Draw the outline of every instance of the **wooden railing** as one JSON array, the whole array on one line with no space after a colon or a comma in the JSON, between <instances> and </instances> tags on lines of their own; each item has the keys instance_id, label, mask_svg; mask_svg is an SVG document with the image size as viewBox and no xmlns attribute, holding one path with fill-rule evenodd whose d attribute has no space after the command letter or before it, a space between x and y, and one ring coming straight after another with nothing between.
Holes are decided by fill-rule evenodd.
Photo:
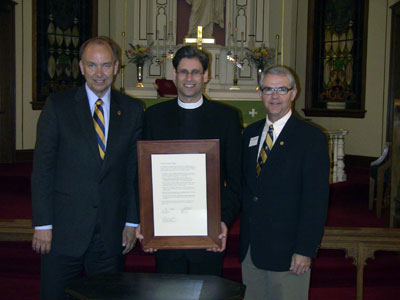
<instances>
[{"instance_id":1,"label":"wooden railing","mask_svg":"<svg viewBox=\"0 0 400 300\"><path fill-rule=\"evenodd\" d=\"M352 258L357 270L356 297L357 300L363 300L363 281L364 267L368 258L374 258L374 253L379 250L388 251L400 251L400 229L396 228L376 228L354 227L325 227L324 235L322 239L321 248L326 249L343 249L346 253L346 257Z\"/></svg>"},{"instance_id":2,"label":"wooden railing","mask_svg":"<svg viewBox=\"0 0 400 300\"><path fill-rule=\"evenodd\" d=\"M374 258L374 253L379 250L388 251L400 251L400 228L376 228L354 227L325 227L325 229L321 244L321 248L326 249L343 249L346 253L346 257L352 258L357 270L356 299L363 300L363 281L364 267L368 258ZM31 224L31 220L26 219L2 220L0 222L0 241L31 241L33 232Z\"/></svg>"},{"instance_id":3,"label":"wooden railing","mask_svg":"<svg viewBox=\"0 0 400 300\"><path fill-rule=\"evenodd\" d=\"M0 219L0 241L31 241L33 233L32 223L32 219Z\"/></svg>"}]
</instances>

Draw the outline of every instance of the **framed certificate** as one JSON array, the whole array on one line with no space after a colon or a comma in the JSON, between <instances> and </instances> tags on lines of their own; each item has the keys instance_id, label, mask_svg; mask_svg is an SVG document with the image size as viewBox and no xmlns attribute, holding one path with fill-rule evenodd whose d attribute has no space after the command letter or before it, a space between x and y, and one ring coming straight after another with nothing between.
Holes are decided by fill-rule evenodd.
<instances>
[{"instance_id":1,"label":"framed certificate","mask_svg":"<svg viewBox=\"0 0 400 300\"><path fill-rule=\"evenodd\" d=\"M203 249L221 246L221 240L217 238L221 231L220 210L221 212L220 185L219 140L164 140L160 141L138 141L138 164L141 229L143 236L142 245L143 249Z\"/></svg>"}]
</instances>

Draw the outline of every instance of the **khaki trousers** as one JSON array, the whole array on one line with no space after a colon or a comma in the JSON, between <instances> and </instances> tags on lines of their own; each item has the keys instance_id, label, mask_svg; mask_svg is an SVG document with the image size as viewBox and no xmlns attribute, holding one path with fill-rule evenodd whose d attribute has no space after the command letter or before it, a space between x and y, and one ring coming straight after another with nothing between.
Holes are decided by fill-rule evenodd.
<instances>
[{"instance_id":1,"label":"khaki trousers","mask_svg":"<svg viewBox=\"0 0 400 300\"><path fill-rule=\"evenodd\" d=\"M246 286L246 291L244 300L308 300L308 295L311 270L301 275L296 275L290 272L291 271L279 272L269 271L257 268L252 262L250 252L250 246L244 260L242 263L242 274L243 282Z\"/></svg>"}]
</instances>

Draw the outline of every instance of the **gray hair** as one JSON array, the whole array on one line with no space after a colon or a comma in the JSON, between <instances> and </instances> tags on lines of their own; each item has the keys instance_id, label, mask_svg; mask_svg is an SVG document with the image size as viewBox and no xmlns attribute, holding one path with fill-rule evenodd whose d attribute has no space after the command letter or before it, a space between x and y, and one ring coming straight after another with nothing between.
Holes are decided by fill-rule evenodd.
<instances>
[{"instance_id":1,"label":"gray hair","mask_svg":"<svg viewBox=\"0 0 400 300\"><path fill-rule=\"evenodd\" d=\"M290 88L295 89L296 89L296 81L294 75L290 69L286 67L282 66L274 65L264 70L262 74L258 83L260 90L262 86L264 79L267 75L274 75L285 76L289 79Z\"/></svg>"}]
</instances>

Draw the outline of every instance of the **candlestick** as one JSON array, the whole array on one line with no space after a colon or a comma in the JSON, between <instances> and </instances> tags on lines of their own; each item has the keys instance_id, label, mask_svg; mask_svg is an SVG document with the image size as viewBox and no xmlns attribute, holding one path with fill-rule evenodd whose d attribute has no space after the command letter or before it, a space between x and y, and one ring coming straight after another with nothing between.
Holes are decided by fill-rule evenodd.
<instances>
[{"instance_id":1,"label":"candlestick","mask_svg":"<svg viewBox=\"0 0 400 300\"><path fill-rule=\"evenodd\" d=\"M237 62L235 62L234 67L234 72L233 76L234 74L233 81L233 86L232 86L228 89L233 90L240 90L240 87L238 85L238 79L237 72L238 74L237 70L238 70Z\"/></svg>"}]
</instances>

